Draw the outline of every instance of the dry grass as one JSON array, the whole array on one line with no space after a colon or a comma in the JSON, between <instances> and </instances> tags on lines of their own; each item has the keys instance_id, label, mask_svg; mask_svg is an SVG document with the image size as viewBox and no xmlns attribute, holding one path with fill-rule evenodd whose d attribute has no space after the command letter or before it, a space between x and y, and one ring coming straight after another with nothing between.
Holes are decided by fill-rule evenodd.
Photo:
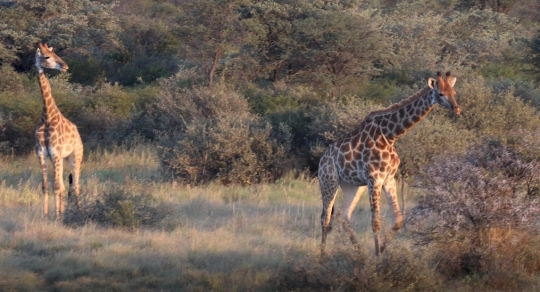
<instances>
[{"instance_id":1,"label":"dry grass","mask_svg":"<svg viewBox=\"0 0 540 292\"><path fill-rule=\"evenodd\" d=\"M19 158L3 157L1 162L4 167L0 171L0 204L3 210L0 219L0 290L11 291L259 291L323 290L330 289L341 291L368 290L375 291L398 290L463 290L474 286L470 278L447 281L432 268L437 264L434 251L414 247L406 229L402 230L382 258L374 258L369 208L365 194L353 216L352 226L359 236L363 249L359 251L352 250L344 233L337 224L329 238L327 249L331 255L322 262L319 257L320 227L320 201L317 180L305 177L288 176L273 184L242 187L213 184L202 186L179 185L161 178L154 147L142 144L131 148L119 147L110 151L101 150L89 154L85 159L81 181L82 205L89 206L105 194L120 189L128 194L152 196L151 207L167 206L170 213L155 224L135 228L107 227L90 220L76 226L67 225L42 218L39 167L34 155ZM383 206L388 228L391 218L390 212Z\"/></svg>"}]
</instances>

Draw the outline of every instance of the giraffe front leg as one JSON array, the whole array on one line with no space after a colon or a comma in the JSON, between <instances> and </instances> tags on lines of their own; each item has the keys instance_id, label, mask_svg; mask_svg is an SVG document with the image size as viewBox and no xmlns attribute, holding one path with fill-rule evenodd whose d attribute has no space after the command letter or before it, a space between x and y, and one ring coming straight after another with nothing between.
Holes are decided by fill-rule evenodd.
<instances>
[{"instance_id":1,"label":"giraffe front leg","mask_svg":"<svg viewBox=\"0 0 540 292\"><path fill-rule=\"evenodd\" d=\"M48 178L47 174L48 170L47 162L44 154L42 153L38 150L38 157L39 161L42 171L42 183L43 205L43 218L48 218L48 209L49 201L48 203L49 193Z\"/></svg>"},{"instance_id":2,"label":"giraffe front leg","mask_svg":"<svg viewBox=\"0 0 540 292\"><path fill-rule=\"evenodd\" d=\"M64 213L64 206L63 197L65 189L62 176L63 170L63 159L58 157L54 157L53 161L54 165L54 178L55 176L54 183L55 203L56 219L57 221L61 220L61 214Z\"/></svg>"},{"instance_id":3,"label":"giraffe front leg","mask_svg":"<svg viewBox=\"0 0 540 292\"><path fill-rule=\"evenodd\" d=\"M368 185L369 189L369 197L372 216L372 228L374 236L375 251L376 257L382 252L381 247L379 243L379 234L381 227L380 212L380 208L379 201L380 203L381 184L377 183L370 182Z\"/></svg>"},{"instance_id":4,"label":"giraffe front leg","mask_svg":"<svg viewBox=\"0 0 540 292\"><path fill-rule=\"evenodd\" d=\"M390 243L398 230L402 227L403 221L403 216L402 216L397 197L397 191L396 182L393 177L387 181L383 187L389 206L393 211L394 215L394 226L390 234L386 237L384 242L381 248L381 253L385 248Z\"/></svg>"}]
</instances>

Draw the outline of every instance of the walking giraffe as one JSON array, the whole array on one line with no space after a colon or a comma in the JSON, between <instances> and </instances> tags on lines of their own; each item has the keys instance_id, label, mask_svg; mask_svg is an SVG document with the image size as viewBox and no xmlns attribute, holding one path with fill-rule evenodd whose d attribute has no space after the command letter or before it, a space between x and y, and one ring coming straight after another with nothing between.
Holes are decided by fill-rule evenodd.
<instances>
[{"instance_id":1,"label":"walking giraffe","mask_svg":"<svg viewBox=\"0 0 540 292\"><path fill-rule=\"evenodd\" d=\"M350 227L351 215L366 185L368 187L375 246L375 254L379 255L395 234L401 227L403 220L397 199L395 175L401 162L393 144L409 129L424 118L436 104L440 104L460 115L460 109L455 98L456 93L453 88L457 78L451 76L450 72L446 72L446 80L437 72L438 79L429 78L427 86L415 94L385 109L372 112L361 122L359 127L336 141L326 150L319 163L318 175L322 197L323 207L321 219L322 230L321 252L324 253L327 236L330 231L334 205L338 188L340 186L343 194L342 211L343 225L354 245L358 245L356 237ZM381 228L379 201L380 203L381 188L385 193L389 205L394 211L394 228L388 239L379 246L379 232Z\"/></svg>"},{"instance_id":2,"label":"walking giraffe","mask_svg":"<svg viewBox=\"0 0 540 292\"><path fill-rule=\"evenodd\" d=\"M43 107L42 116L38 124L36 131L36 152L42 169L43 177L42 191L44 196L44 216L48 216L48 194L49 190L47 172L47 157L51 160L54 167L54 185L56 220L59 220L61 215L64 211L63 193L65 189L62 176L63 172L63 159L68 157L71 168L69 179L70 186L69 187L68 195L75 194L75 203L79 208L78 194L79 196L79 181L80 169L83 156L83 145L78 131L76 126L61 114L52 96L50 84L44 73L43 68L55 69L64 72L68 69L68 65L59 57L45 44L37 43L38 47L36 52L35 63L38 73L38 78L43 98Z\"/></svg>"}]
</instances>

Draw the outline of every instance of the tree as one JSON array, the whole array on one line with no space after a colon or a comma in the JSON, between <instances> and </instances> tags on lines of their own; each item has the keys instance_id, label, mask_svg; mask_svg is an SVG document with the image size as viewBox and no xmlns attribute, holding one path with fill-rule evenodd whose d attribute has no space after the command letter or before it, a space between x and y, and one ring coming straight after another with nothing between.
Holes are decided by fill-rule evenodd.
<instances>
[{"instance_id":1,"label":"tree","mask_svg":"<svg viewBox=\"0 0 540 292\"><path fill-rule=\"evenodd\" d=\"M293 30L291 21L293 17L291 12L294 8L294 3L289 4L285 1L282 3L278 1L260 1L246 8L244 14L245 18L254 20L251 24L250 29L256 32L259 41L255 43L252 49L256 54L262 72L271 72L271 80L277 83L281 78L282 68L287 68L291 63L291 51L292 49L290 40Z\"/></svg>"},{"instance_id":2,"label":"tree","mask_svg":"<svg viewBox=\"0 0 540 292\"><path fill-rule=\"evenodd\" d=\"M241 20L240 11L240 6L243 0L188 0L181 4L185 13L179 19L179 27L177 31L177 35L183 44L184 55L205 71L209 81L209 86L213 85L215 75L220 66L227 62L227 56L239 50L247 37L246 32L242 29L243 25Z\"/></svg>"},{"instance_id":3,"label":"tree","mask_svg":"<svg viewBox=\"0 0 540 292\"><path fill-rule=\"evenodd\" d=\"M376 73L375 62L382 57L389 48L381 32L382 19L373 11L365 10L361 12L351 9L332 9L326 10L314 8L306 18L295 20L293 24L295 29L293 36L295 44L294 61L306 78L312 79L321 84L329 84L331 89L330 94L333 100L340 94L342 86L353 80L351 77L371 77Z\"/></svg>"}]
</instances>

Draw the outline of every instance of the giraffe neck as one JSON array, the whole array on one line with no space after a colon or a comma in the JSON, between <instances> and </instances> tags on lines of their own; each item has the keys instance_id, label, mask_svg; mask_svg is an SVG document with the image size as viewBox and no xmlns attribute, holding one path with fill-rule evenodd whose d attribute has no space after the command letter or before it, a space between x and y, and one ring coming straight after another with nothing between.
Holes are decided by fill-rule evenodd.
<instances>
[{"instance_id":1,"label":"giraffe neck","mask_svg":"<svg viewBox=\"0 0 540 292\"><path fill-rule=\"evenodd\" d=\"M422 120L431 110L435 104L433 101L431 88L426 87L415 94L383 110L372 113L366 119L374 122L380 130L380 133L390 142L394 142L416 124Z\"/></svg>"},{"instance_id":2,"label":"giraffe neck","mask_svg":"<svg viewBox=\"0 0 540 292\"><path fill-rule=\"evenodd\" d=\"M49 124L59 118L60 113L57 107L54 99L52 95L50 84L43 71L43 69L37 68L39 73L38 78L42 94L43 100L42 122Z\"/></svg>"}]
</instances>

